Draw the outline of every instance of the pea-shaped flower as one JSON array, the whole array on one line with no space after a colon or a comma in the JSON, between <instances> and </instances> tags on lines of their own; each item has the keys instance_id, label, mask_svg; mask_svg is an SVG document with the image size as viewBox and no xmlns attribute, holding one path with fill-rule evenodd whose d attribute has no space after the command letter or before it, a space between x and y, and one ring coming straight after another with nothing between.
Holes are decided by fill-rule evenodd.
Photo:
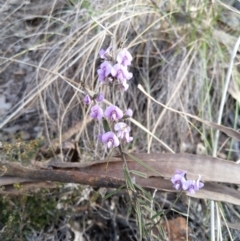
<instances>
[{"instance_id":1,"label":"pea-shaped flower","mask_svg":"<svg viewBox=\"0 0 240 241\"><path fill-rule=\"evenodd\" d=\"M91 108L90 118L91 116L94 120L95 119L101 120L103 116L103 111L97 104L95 105Z\"/></svg>"},{"instance_id":2,"label":"pea-shaped flower","mask_svg":"<svg viewBox=\"0 0 240 241\"><path fill-rule=\"evenodd\" d=\"M133 136L132 138L129 133L131 129L127 124L123 122L120 122L115 124L114 129L117 133L117 137L121 139L123 141L127 143L131 142L133 140Z\"/></svg>"},{"instance_id":3,"label":"pea-shaped flower","mask_svg":"<svg viewBox=\"0 0 240 241\"><path fill-rule=\"evenodd\" d=\"M127 66L131 64L132 59L133 59L131 54L127 51L128 50L124 48L124 49L119 52L117 56L117 62L122 65L125 66Z\"/></svg>"},{"instance_id":4,"label":"pea-shaped flower","mask_svg":"<svg viewBox=\"0 0 240 241\"><path fill-rule=\"evenodd\" d=\"M114 129L117 133L117 137L121 138L120 139L124 138L124 134L127 133L129 133L131 129L129 128L131 127L127 126L127 124L123 122L119 122L114 125Z\"/></svg>"},{"instance_id":5,"label":"pea-shaped flower","mask_svg":"<svg viewBox=\"0 0 240 241\"><path fill-rule=\"evenodd\" d=\"M110 63L106 61L105 61L100 65L100 69L97 70L98 76L99 76L99 80L102 82L106 81L105 80L111 72L112 67Z\"/></svg>"},{"instance_id":6,"label":"pea-shaped flower","mask_svg":"<svg viewBox=\"0 0 240 241\"><path fill-rule=\"evenodd\" d=\"M118 138L117 137L113 132L109 131L110 132L107 132L103 134L102 134L100 138L103 143L106 144L107 147L110 148L119 146L120 143Z\"/></svg>"},{"instance_id":7,"label":"pea-shaped flower","mask_svg":"<svg viewBox=\"0 0 240 241\"><path fill-rule=\"evenodd\" d=\"M183 188L183 185L184 187L186 181L187 181L185 178L185 176L186 172L183 172L176 170L175 175L171 178L171 182L173 183L174 188L178 190Z\"/></svg>"},{"instance_id":8,"label":"pea-shaped flower","mask_svg":"<svg viewBox=\"0 0 240 241\"><path fill-rule=\"evenodd\" d=\"M123 81L124 80L128 80L132 78L133 74L129 72L128 73L127 67L124 66L120 64L116 64L112 67L111 72L112 76L118 79Z\"/></svg>"},{"instance_id":9,"label":"pea-shaped flower","mask_svg":"<svg viewBox=\"0 0 240 241\"><path fill-rule=\"evenodd\" d=\"M123 111L121 109L114 105L110 105L112 106L108 106L105 111L104 113L106 118L110 119L111 121L115 121L121 119L123 116Z\"/></svg>"},{"instance_id":10,"label":"pea-shaped flower","mask_svg":"<svg viewBox=\"0 0 240 241\"><path fill-rule=\"evenodd\" d=\"M200 181L201 176L199 174L199 178L196 180L188 180L184 183L183 188L183 189L187 191L191 194L193 194L205 185L201 182Z\"/></svg>"}]
</instances>

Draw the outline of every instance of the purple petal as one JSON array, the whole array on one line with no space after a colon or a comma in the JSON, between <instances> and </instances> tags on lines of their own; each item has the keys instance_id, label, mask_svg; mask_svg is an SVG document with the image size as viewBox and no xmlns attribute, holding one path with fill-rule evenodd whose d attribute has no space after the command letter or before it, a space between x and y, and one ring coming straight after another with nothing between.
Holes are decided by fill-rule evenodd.
<instances>
[{"instance_id":1,"label":"purple petal","mask_svg":"<svg viewBox=\"0 0 240 241\"><path fill-rule=\"evenodd\" d=\"M103 134L101 140L102 138L102 142L106 144L108 148L115 147L119 146L120 143L116 135L112 132L108 132Z\"/></svg>"},{"instance_id":2,"label":"purple petal","mask_svg":"<svg viewBox=\"0 0 240 241\"><path fill-rule=\"evenodd\" d=\"M176 182L174 185L175 189L178 190L181 188L181 184Z\"/></svg>"},{"instance_id":3,"label":"purple petal","mask_svg":"<svg viewBox=\"0 0 240 241\"><path fill-rule=\"evenodd\" d=\"M204 186L204 183L200 182L201 176L200 174L199 177L196 181L196 187L198 190Z\"/></svg>"},{"instance_id":4,"label":"purple petal","mask_svg":"<svg viewBox=\"0 0 240 241\"><path fill-rule=\"evenodd\" d=\"M108 75L111 73L112 66L111 65L108 61L104 61L100 66L101 69L104 70L105 70L105 74Z\"/></svg>"},{"instance_id":5,"label":"purple petal","mask_svg":"<svg viewBox=\"0 0 240 241\"><path fill-rule=\"evenodd\" d=\"M105 59L105 56L104 56L106 52L105 50L101 49L99 52L99 54L100 58Z\"/></svg>"},{"instance_id":6,"label":"purple petal","mask_svg":"<svg viewBox=\"0 0 240 241\"><path fill-rule=\"evenodd\" d=\"M97 71L99 79L101 82L104 82L106 77L105 74L105 73L102 69L98 69Z\"/></svg>"},{"instance_id":7,"label":"purple petal","mask_svg":"<svg viewBox=\"0 0 240 241\"><path fill-rule=\"evenodd\" d=\"M99 80L102 82L106 81L105 80L111 72L112 67L110 63L108 61L104 61L100 66L100 70L99 68L97 71L99 78Z\"/></svg>"},{"instance_id":8,"label":"purple petal","mask_svg":"<svg viewBox=\"0 0 240 241\"><path fill-rule=\"evenodd\" d=\"M99 54L100 58L105 59L106 59L106 55L108 54L112 47L113 46L109 46L106 50L103 50L103 49L99 51Z\"/></svg>"},{"instance_id":9,"label":"purple petal","mask_svg":"<svg viewBox=\"0 0 240 241\"><path fill-rule=\"evenodd\" d=\"M187 180L181 175L177 173L177 175L176 173L173 177L172 175L171 181L173 184L174 188L178 190L182 188L185 190L183 187L185 187ZM187 185L186 188L188 187Z\"/></svg>"},{"instance_id":10,"label":"purple petal","mask_svg":"<svg viewBox=\"0 0 240 241\"><path fill-rule=\"evenodd\" d=\"M123 73L124 79L128 80L132 78L133 76L134 75L130 72L128 72L127 68L123 66L122 65L121 69Z\"/></svg>"},{"instance_id":11,"label":"purple petal","mask_svg":"<svg viewBox=\"0 0 240 241\"><path fill-rule=\"evenodd\" d=\"M103 111L98 105L94 105L91 109L90 117L93 117L91 118L101 120L103 116Z\"/></svg>"},{"instance_id":12,"label":"purple petal","mask_svg":"<svg viewBox=\"0 0 240 241\"><path fill-rule=\"evenodd\" d=\"M122 66L127 66L131 64L132 59L132 55L124 48L123 50L118 53L117 57L117 61L118 63L124 65Z\"/></svg>"},{"instance_id":13,"label":"purple petal","mask_svg":"<svg viewBox=\"0 0 240 241\"><path fill-rule=\"evenodd\" d=\"M104 97L104 94L103 93L99 93L99 94L96 99L99 103L100 102L103 101Z\"/></svg>"},{"instance_id":14,"label":"purple petal","mask_svg":"<svg viewBox=\"0 0 240 241\"><path fill-rule=\"evenodd\" d=\"M92 101L90 97L88 96L90 95L87 95L85 96L83 102L84 100L84 103L89 105L91 102Z\"/></svg>"},{"instance_id":15,"label":"purple petal","mask_svg":"<svg viewBox=\"0 0 240 241\"><path fill-rule=\"evenodd\" d=\"M114 125L114 130L117 131L122 130L127 127L127 124L123 122L118 122L118 123Z\"/></svg>"},{"instance_id":16,"label":"purple petal","mask_svg":"<svg viewBox=\"0 0 240 241\"><path fill-rule=\"evenodd\" d=\"M133 139L134 138L130 136L129 133L130 132L124 132L124 138L123 139L126 143L130 143Z\"/></svg>"},{"instance_id":17,"label":"purple petal","mask_svg":"<svg viewBox=\"0 0 240 241\"><path fill-rule=\"evenodd\" d=\"M196 181L194 180L188 180L183 187L183 189L188 191L190 194L194 194L195 192L199 190L199 188Z\"/></svg>"},{"instance_id":18,"label":"purple petal","mask_svg":"<svg viewBox=\"0 0 240 241\"><path fill-rule=\"evenodd\" d=\"M133 73L128 72L127 68L124 66L120 64L116 64L112 67L111 72L112 76L118 79L124 81L122 80L127 80L131 79L133 75L131 74Z\"/></svg>"},{"instance_id":19,"label":"purple petal","mask_svg":"<svg viewBox=\"0 0 240 241\"><path fill-rule=\"evenodd\" d=\"M131 130L129 126L127 126L127 124L123 122L118 122L120 123L115 124L114 129L117 133L117 137L121 139L127 143L131 142L133 139L133 137L130 137L129 134L130 130Z\"/></svg>"},{"instance_id":20,"label":"purple petal","mask_svg":"<svg viewBox=\"0 0 240 241\"><path fill-rule=\"evenodd\" d=\"M122 73L122 66L120 64L116 64L112 67L111 72L112 76L117 78L120 79L124 79Z\"/></svg>"},{"instance_id":21,"label":"purple petal","mask_svg":"<svg viewBox=\"0 0 240 241\"><path fill-rule=\"evenodd\" d=\"M108 118L113 121L121 119L123 117L123 113L122 110L117 107L117 106L112 105L108 107L107 107L104 114L105 114L105 117Z\"/></svg>"},{"instance_id":22,"label":"purple petal","mask_svg":"<svg viewBox=\"0 0 240 241\"><path fill-rule=\"evenodd\" d=\"M186 180L183 184L182 186L183 190L187 190L193 185L192 180Z\"/></svg>"},{"instance_id":23,"label":"purple petal","mask_svg":"<svg viewBox=\"0 0 240 241\"><path fill-rule=\"evenodd\" d=\"M191 194L195 194L195 189L192 187L191 186L188 190L189 193Z\"/></svg>"},{"instance_id":24,"label":"purple petal","mask_svg":"<svg viewBox=\"0 0 240 241\"><path fill-rule=\"evenodd\" d=\"M131 110L130 108L126 110L125 115L130 116L128 117L132 117L133 113L132 108Z\"/></svg>"}]
</instances>

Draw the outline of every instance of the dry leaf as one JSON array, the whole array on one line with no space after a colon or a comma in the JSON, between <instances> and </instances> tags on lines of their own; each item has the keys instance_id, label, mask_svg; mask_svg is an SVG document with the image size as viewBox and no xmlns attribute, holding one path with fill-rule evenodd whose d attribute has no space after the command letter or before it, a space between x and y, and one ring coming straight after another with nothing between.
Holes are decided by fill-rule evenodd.
<instances>
[{"instance_id":1,"label":"dry leaf","mask_svg":"<svg viewBox=\"0 0 240 241\"><path fill-rule=\"evenodd\" d=\"M169 241L183 241L187 240L191 241L192 240L191 237L190 238L188 234L188 240L187 237L187 230L190 234L191 231L189 227L187 227L187 222L185 218L181 217L177 217L177 218L170 220L167 221L162 223L162 226L167 235Z\"/></svg>"},{"instance_id":2,"label":"dry leaf","mask_svg":"<svg viewBox=\"0 0 240 241\"><path fill-rule=\"evenodd\" d=\"M156 189L171 192L176 192L171 183L170 178L174 173L176 169L188 171L188 178L193 179L198 178L198 174L201 174L205 182L205 186L193 195L187 194L189 196L206 199L222 201L240 205L240 192L236 189L213 182L222 182L236 184L240 184L240 177L238 174L240 171L240 166L232 162L206 156L201 156L186 154L133 154L149 167L147 168L137 162L126 156L128 168L135 171L135 175L131 174L132 177L135 177L136 183L147 189ZM44 163L40 162L36 165L30 168L25 167L18 163L0 162L0 175L5 176L7 175L40 181L51 181L67 183L77 183L87 185L102 187L119 187L125 185L125 181L123 171L123 162L119 156L102 162L86 163L76 163L50 162ZM146 178L136 175L137 172L144 173Z\"/></svg>"}]
</instances>

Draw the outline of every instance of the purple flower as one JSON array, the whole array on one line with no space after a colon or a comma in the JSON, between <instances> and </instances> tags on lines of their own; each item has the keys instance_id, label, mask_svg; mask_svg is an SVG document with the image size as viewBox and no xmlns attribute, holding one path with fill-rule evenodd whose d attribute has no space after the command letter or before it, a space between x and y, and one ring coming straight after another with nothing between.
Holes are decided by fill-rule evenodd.
<instances>
[{"instance_id":1,"label":"purple flower","mask_svg":"<svg viewBox=\"0 0 240 241\"><path fill-rule=\"evenodd\" d=\"M104 97L104 94L103 93L99 93L99 94L96 99L99 103L100 102L103 101Z\"/></svg>"},{"instance_id":2,"label":"purple flower","mask_svg":"<svg viewBox=\"0 0 240 241\"><path fill-rule=\"evenodd\" d=\"M130 128L131 127L127 126L127 124L123 122L119 122L114 125L114 129L117 133L117 138L118 136L121 140L124 136L124 133L128 133L130 132Z\"/></svg>"},{"instance_id":3,"label":"purple flower","mask_svg":"<svg viewBox=\"0 0 240 241\"><path fill-rule=\"evenodd\" d=\"M103 116L103 111L97 104L95 105L91 108L90 118L91 116L94 120L95 119L101 120Z\"/></svg>"},{"instance_id":4,"label":"purple flower","mask_svg":"<svg viewBox=\"0 0 240 241\"><path fill-rule=\"evenodd\" d=\"M100 65L100 69L97 70L98 76L99 76L99 80L102 82L106 81L105 80L111 72L112 67L110 63L106 61L105 61Z\"/></svg>"},{"instance_id":5,"label":"purple flower","mask_svg":"<svg viewBox=\"0 0 240 241\"><path fill-rule=\"evenodd\" d=\"M199 174L199 178L196 180L188 180L184 183L183 188L183 189L188 191L191 194L193 194L205 185L201 182L200 181L201 176Z\"/></svg>"},{"instance_id":6,"label":"purple flower","mask_svg":"<svg viewBox=\"0 0 240 241\"><path fill-rule=\"evenodd\" d=\"M185 178L186 171L185 173L185 171L183 172L177 170L176 169L175 174L176 175L172 176L171 180L175 189L179 190L179 189L183 188L183 185L184 187L186 181L187 181Z\"/></svg>"},{"instance_id":7,"label":"purple flower","mask_svg":"<svg viewBox=\"0 0 240 241\"><path fill-rule=\"evenodd\" d=\"M99 54L100 58L105 59L105 56L104 56L106 52L105 50L101 49L99 52Z\"/></svg>"},{"instance_id":8,"label":"purple flower","mask_svg":"<svg viewBox=\"0 0 240 241\"><path fill-rule=\"evenodd\" d=\"M131 64L132 59L133 59L131 54L124 48L123 50L118 53L117 58L117 62L122 65L125 66L127 66Z\"/></svg>"},{"instance_id":9,"label":"purple flower","mask_svg":"<svg viewBox=\"0 0 240 241\"><path fill-rule=\"evenodd\" d=\"M124 79L127 80L131 79L133 75L132 73L128 72L127 67L124 66L120 64L116 64L112 67L111 72L112 76L117 78L118 79L123 81Z\"/></svg>"},{"instance_id":10,"label":"purple flower","mask_svg":"<svg viewBox=\"0 0 240 241\"><path fill-rule=\"evenodd\" d=\"M128 108L125 113L126 116L132 117L133 113L132 109Z\"/></svg>"},{"instance_id":11,"label":"purple flower","mask_svg":"<svg viewBox=\"0 0 240 241\"><path fill-rule=\"evenodd\" d=\"M191 194L193 194L205 185L201 182L200 181L201 177L199 174L199 178L196 180L186 180L186 171L178 171L178 169L175 173L175 174L171 179L171 180L174 185L174 186L177 190L182 189L187 191Z\"/></svg>"},{"instance_id":12,"label":"purple flower","mask_svg":"<svg viewBox=\"0 0 240 241\"><path fill-rule=\"evenodd\" d=\"M104 55L108 54L112 47L110 46L105 50L103 50L103 49L99 51L99 54L100 58L105 59L106 59L106 56Z\"/></svg>"},{"instance_id":13,"label":"purple flower","mask_svg":"<svg viewBox=\"0 0 240 241\"><path fill-rule=\"evenodd\" d=\"M131 127L127 126L127 124L123 122L118 122L120 123L115 124L114 129L117 133L117 137L121 139L127 143L131 142L133 139L133 137L130 137L129 133L131 129L129 128Z\"/></svg>"},{"instance_id":14,"label":"purple flower","mask_svg":"<svg viewBox=\"0 0 240 241\"><path fill-rule=\"evenodd\" d=\"M114 133L110 131L111 132L107 132L101 135L101 140L108 148L115 147L119 146L120 143L118 138L117 137Z\"/></svg>"},{"instance_id":15,"label":"purple flower","mask_svg":"<svg viewBox=\"0 0 240 241\"><path fill-rule=\"evenodd\" d=\"M121 119L123 116L123 111L116 106L114 105L110 105L112 106L109 106L106 108L105 113L104 112L106 118L108 118L113 121Z\"/></svg>"},{"instance_id":16,"label":"purple flower","mask_svg":"<svg viewBox=\"0 0 240 241\"><path fill-rule=\"evenodd\" d=\"M89 105L91 102L92 101L90 97L88 96L90 95L87 95L85 96L83 102L84 100L84 103Z\"/></svg>"}]
</instances>

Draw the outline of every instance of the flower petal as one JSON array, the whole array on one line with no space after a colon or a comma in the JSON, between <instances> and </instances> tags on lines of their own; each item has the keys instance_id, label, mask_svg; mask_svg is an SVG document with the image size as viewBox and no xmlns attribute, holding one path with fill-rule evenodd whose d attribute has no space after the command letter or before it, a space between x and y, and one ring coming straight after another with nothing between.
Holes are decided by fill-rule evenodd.
<instances>
[{"instance_id":1,"label":"flower petal","mask_svg":"<svg viewBox=\"0 0 240 241\"><path fill-rule=\"evenodd\" d=\"M87 95L83 98L85 99L83 100L85 104L89 104L87 105L91 104L91 100L92 101L89 95Z\"/></svg>"},{"instance_id":2,"label":"flower petal","mask_svg":"<svg viewBox=\"0 0 240 241\"><path fill-rule=\"evenodd\" d=\"M106 108L105 113L104 112L106 118L108 118L113 121L116 120L118 120L122 118L123 116L123 111L121 109L114 105L110 105L112 106L109 106Z\"/></svg>"}]
</instances>

